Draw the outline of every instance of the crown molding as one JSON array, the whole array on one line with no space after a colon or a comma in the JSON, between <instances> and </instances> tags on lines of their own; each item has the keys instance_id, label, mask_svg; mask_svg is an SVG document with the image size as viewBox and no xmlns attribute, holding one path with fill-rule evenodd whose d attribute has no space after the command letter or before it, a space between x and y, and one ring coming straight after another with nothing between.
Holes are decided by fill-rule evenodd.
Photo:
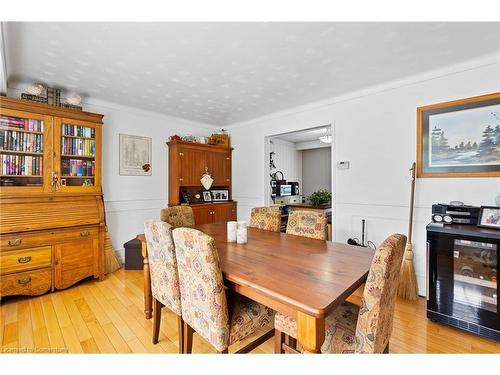
<instances>
[{"instance_id":1,"label":"crown molding","mask_svg":"<svg viewBox=\"0 0 500 375\"><path fill-rule=\"evenodd\" d=\"M303 112L305 112L360 98L424 82L472 70L491 65L500 64L500 51L490 54L445 67L410 76L400 79L389 81L382 84L371 86L358 90L336 96L323 100L297 106L252 119L225 125L226 130L231 130L259 122L266 121Z\"/></svg>"},{"instance_id":2,"label":"crown molding","mask_svg":"<svg viewBox=\"0 0 500 375\"><path fill-rule=\"evenodd\" d=\"M178 123L180 125L191 126L191 127L207 129L212 131L221 129L220 127L173 116L159 112L147 110L137 107L124 105L113 102L87 97L82 100L82 105L86 105L109 109L117 111L142 115L155 118L162 120L167 120ZM24 91L24 87L9 86L8 88L9 92L15 92L20 98L20 94Z\"/></svg>"}]
</instances>

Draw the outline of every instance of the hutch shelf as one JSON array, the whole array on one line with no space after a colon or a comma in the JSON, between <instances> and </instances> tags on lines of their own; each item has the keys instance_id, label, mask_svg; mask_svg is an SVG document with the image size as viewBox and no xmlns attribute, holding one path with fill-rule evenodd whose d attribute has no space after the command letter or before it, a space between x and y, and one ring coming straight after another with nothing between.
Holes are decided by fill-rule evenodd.
<instances>
[{"instance_id":1,"label":"hutch shelf","mask_svg":"<svg viewBox=\"0 0 500 375\"><path fill-rule=\"evenodd\" d=\"M0 297L15 295L38 295L54 289L64 289L87 277L103 278L104 212L101 189L101 153L102 115L68 109L6 97L0 98Z\"/></svg>"},{"instance_id":2,"label":"hutch shelf","mask_svg":"<svg viewBox=\"0 0 500 375\"><path fill-rule=\"evenodd\" d=\"M193 210L196 225L209 223L236 220L237 214L237 203L233 201L231 191L232 187L231 174L232 148L179 141L171 141L167 143L169 147L169 189L168 202L170 206L182 204L189 204ZM214 181L210 190L228 190L228 200L217 202L205 202L202 195L205 190L201 184L200 180L205 172L209 173Z\"/></svg>"}]
</instances>

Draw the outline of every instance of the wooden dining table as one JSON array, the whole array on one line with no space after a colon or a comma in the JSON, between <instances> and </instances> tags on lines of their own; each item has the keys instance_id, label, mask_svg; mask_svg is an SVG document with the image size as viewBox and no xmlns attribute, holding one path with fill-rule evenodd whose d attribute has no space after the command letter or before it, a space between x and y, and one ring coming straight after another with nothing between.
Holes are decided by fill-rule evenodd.
<instances>
[{"instance_id":1,"label":"wooden dining table","mask_svg":"<svg viewBox=\"0 0 500 375\"><path fill-rule=\"evenodd\" d=\"M268 231L249 227L247 244L227 243L226 222L194 226L199 230L214 238L218 251L220 263L226 285L232 290L279 312L295 318L297 322L297 339L305 353L318 353L325 338L325 318L366 280L374 251L368 248ZM143 234L136 237L142 241L142 252L144 259L144 276L145 312L146 318L151 318L152 302L147 247Z\"/></svg>"}]
</instances>

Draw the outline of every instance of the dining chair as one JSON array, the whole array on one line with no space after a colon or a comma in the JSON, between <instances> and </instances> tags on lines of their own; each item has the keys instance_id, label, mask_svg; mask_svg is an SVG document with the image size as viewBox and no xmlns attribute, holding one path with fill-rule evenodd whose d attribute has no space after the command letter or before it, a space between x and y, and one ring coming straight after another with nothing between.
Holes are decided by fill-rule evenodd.
<instances>
[{"instance_id":1,"label":"dining chair","mask_svg":"<svg viewBox=\"0 0 500 375\"><path fill-rule=\"evenodd\" d=\"M181 301L178 271L176 257L172 235L172 226L166 222L155 220L146 220L144 224L144 232L147 243L151 282L151 289L153 300L153 344L157 344L158 340L161 320L161 310L164 305L177 315L178 327L178 331L179 353L182 353L183 343L183 322L181 312Z\"/></svg>"},{"instance_id":2,"label":"dining chair","mask_svg":"<svg viewBox=\"0 0 500 375\"><path fill-rule=\"evenodd\" d=\"M174 206L165 208L161 210L160 215L161 220L168 223L175 228L182 227L191 227L195 225L193 210L190 206L181 205L179 206Z\"/></svg>"},{"instance_id":3,"label":"dining chair","mask_svg":"<svg viewBox=\"0 0 500 375\"><path fill-rule=\"evenodd\" d=\"M289 215L286 229L286 233L315 239L326 240L327 238L327 219L324 213L302 210L293 210Z\"/></svg>"},{"instance_id":4,"label":"dining chair","mask_svg":"<svg viewBox=\"0 0 500 375\"><path fill-rule=\"evenodd\" d=\"M277 207L255 207L257 208L252 208L251 213L249 227L261 229L276 232L280 232L281 222L281 210Z\"/></svg>"},{"instance_id":5,"label":"dining chair","mask_svg":"<svg viewBox=\"0 0 500 375\"><path fill-rule=\"evenodd\" d=\"M273 335L274 311L267 307L235 293L228 292L224 285L217 249L213 238L197 230L189 228L178 228L173 230L173 236L178 263L181 298L182 315L184 323L184 353L191 353L193 333L195 331L221 353L227 353L229 346L249 336L262 329L269 329L265 334L238 352L249 352Z\"/></svg>"},{"instance_id":6,"label":"dining chair","mask_svg":"<svg viewBox=\"0 0 500 375\"><path fill-rule=\"evenodd\" d=\"M360 307L346 301L334 310L326 319L325 325L326 329L324 342L321 348L322 353L389 353L389 341L392 331L393 319L399 275L407 236L400 234L392 234L376 250L369 271ZM276 312L275 321L275 353L287 352L298 353L297 348L285 343L286 335L296 339L297 325L295 319Z\"/></svg>"}]
</instances>

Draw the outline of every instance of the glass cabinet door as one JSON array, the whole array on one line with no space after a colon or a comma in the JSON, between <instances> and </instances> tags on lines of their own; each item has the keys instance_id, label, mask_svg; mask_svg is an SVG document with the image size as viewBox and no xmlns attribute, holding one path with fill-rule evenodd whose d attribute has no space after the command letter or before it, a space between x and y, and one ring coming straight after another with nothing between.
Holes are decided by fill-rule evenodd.
<instances>
[{"instance_id":1,"label":"glass cabinet door","mask_svg":"<svg viewBox=\"0 0 500 375\"><path fill-rule=\"evenodd\" d=\"M52 130L52 118L47 116L0 108L0 191L4 193L17 192L21 189L25 192L41 192L49 190L49 178L52 161L50 153Z\"/></svg>"},{"instance_id":2,"label":"glass cabinet door","mask_svg":"<svg viewBox=\"0 0 500 375\"><path fill-rule=\"evenodd\" d=\"M92 192L101 190L100 179L100 165L101 129L99 124L82 121L78 121L61 118L56 118L54 132L56 152L55 164L53 180L57 191L66 192Z\"/></svg>"}]
</instances>

